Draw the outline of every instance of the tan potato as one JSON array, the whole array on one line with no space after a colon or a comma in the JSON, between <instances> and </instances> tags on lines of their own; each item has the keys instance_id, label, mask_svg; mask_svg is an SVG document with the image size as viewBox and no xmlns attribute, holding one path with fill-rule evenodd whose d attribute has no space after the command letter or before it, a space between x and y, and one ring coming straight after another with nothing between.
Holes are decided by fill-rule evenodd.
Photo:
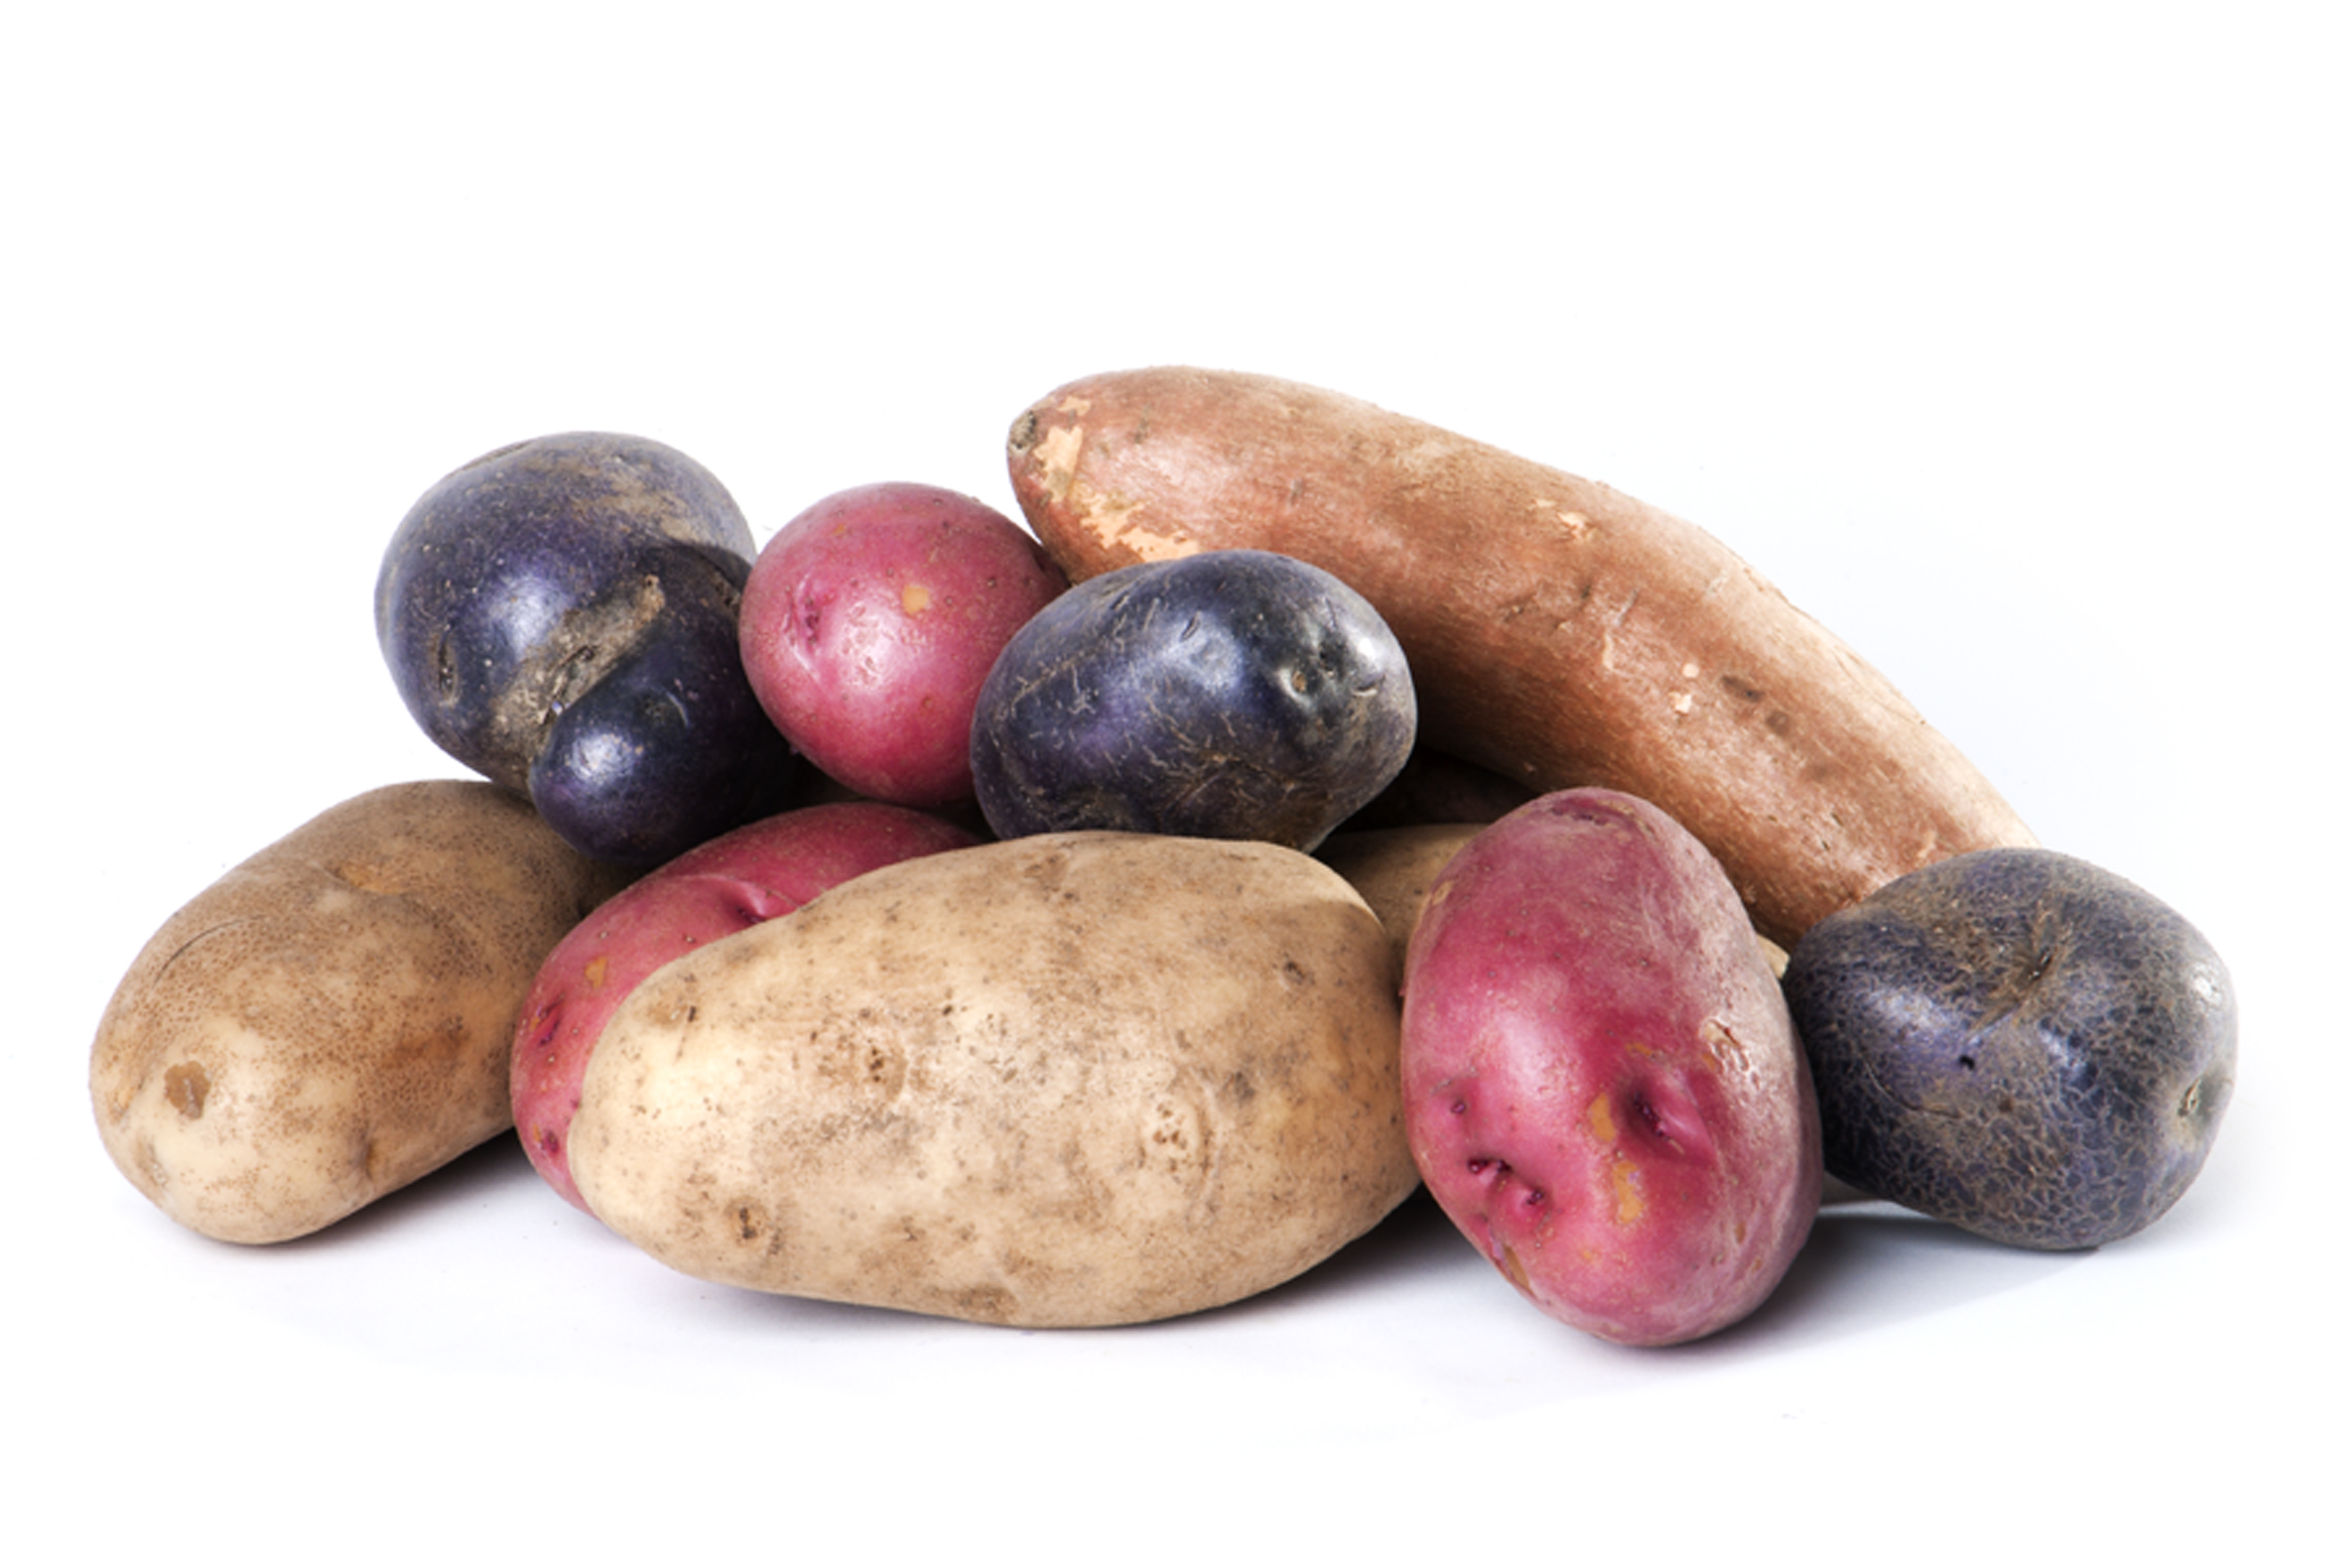
<instances>
[{"instance_id":1,"label":"tan potato","mask_svg":"<svg viewBox=\"0 0 2342 1568\"><path fill-rule=\"evenodd\" d=\"M1268 844L1098 832L1039 835L931 856L866 873L792 912L675 960L644 982L604 1029L571 1129L571 1171L593 1213L665 1263L695 1277L757 1290L1028 1327L1123 1324L1190 1313L1255 1294L1306 1270L1382 1220L1416 1185L1398 1102L1395 979L1384 931L1354 891L1308 856Z\"/></svg>"},{"instance_id":2,"label":"tan potato","mask_svg":"<svg viewBox=\"0 0 2342 1568\"><path fill-rule=\"evenodd\" d=\"M1401 642L1418 693L1422 743L1544 791L1595 784L1646 798L1688 827L1724 865L1763 935L1788 947L1806 927L1907 872L1968 849L2035 841L1994 785L1880 674L1703 529L1608 488L1331 391L1257 376L1167 367L1085 377L1031 406L1011 426L1007 457L1016 497L1034 532L1074 583L1133 563L1235 547L1272 550L1329 569L1375 606Z\"/></svg>"},{"instance_id":3,"label":"tan potato","mask_svg":"<svg viewBox=\"0 0 2342 1568\"><path fill-rule=\"evenodd\" d=\"M566 847L520 797L482 782L432 781L384 787L341 804L237 865L164 923L131 966L102 1016L92 1050L91 1088L101 1139L122 1173L178 1223L220 1240L255 1243L291 1239L322 1228L511 1126L507 1061L518 1010L541 961L562 936L625 879Z\"/></svg>"},{"instance_id":4,"label":"tan potato","mask_svg":"<svg viewBox=\"0 0 2342 1568\"><path fill-rule=\"evenodd\" d=\"M1424 824L1383 828L1342 829L1329 836L1313 853L1357 891L1386 927L1399 973L1403 974L1405 951L1435 878L1453 855L1484 827L1482 823Z\"/></svg>"}]
</instances>

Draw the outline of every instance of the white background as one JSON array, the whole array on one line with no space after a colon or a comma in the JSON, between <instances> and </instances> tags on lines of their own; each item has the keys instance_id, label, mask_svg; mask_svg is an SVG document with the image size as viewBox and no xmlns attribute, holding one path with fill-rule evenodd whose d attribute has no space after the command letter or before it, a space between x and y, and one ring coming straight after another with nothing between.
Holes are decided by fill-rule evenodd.
<instances>
[{"instance_id":1,"label":"white background","mask_svg":"<svg viewBox=\"0 0 2342 1568\"><path fill-rule=\"evenodd\" d=\"M1782 1548L1864 1562L2226 1559L2286 1538L2330 1484L2336 1370L2329 1123L2337 1094L2330 601L2335 581L2337 59L2320 7L2304 5L1626 5L849 7L424 4L37 6L0 29L0 432L5 432L9 1051L4 1398L18 1453L0 1472L0 1537L88 1543L91 1561L225 1548L250 1563L648 1557L1099 1560L1571 1560L1617 1548L1685 1559ZM1021 408L1077 375L1162 361L1254 370L1333 386L1602 480L1707 525L1868 656L1995 777L2045 840L2138 880L2187 912L2229 956L2245 1013L2241 1088L2205 1176L2158 1227L2090 1256L2028 1256L1873 1210L1830 1216L1779 1297L1738 1332L1674 1352L1625 1352L1540 1319L1420 1206L1293 1288L1195 1320L1108 1333L1024 1334L729 1293L666 1272L554 1200L506 1140L313 1241L241 1250L177 1230L106 1163L83 1086L91 1030L116 980L156 925L232 864L332 803L386 781L457 772L412 730L373 646L369 596L382 546L410 503L442 472L506 440L586 426L655 435L713 467L764 536L831 489L887 477L952 485L1011 509L1001 443Z\"/></svg>"}]
</instances>

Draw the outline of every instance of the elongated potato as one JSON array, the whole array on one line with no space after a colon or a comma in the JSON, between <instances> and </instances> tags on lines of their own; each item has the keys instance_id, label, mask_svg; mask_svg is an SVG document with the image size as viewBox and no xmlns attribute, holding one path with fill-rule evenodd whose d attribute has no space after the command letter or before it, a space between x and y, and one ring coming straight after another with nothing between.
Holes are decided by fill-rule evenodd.
<instances>
[{"instance_id":1,"label":"elongated potato","mask_svg":"<svg viewBox=\"0 0 2342 1568\"><path fill-rule=\"evenodd\" d=\"M177 1222L217 1239L256 1244L316 1232L511 1126L508 1053L518 1012L539 965L563 935L624 880L562 843L520 796L482 782L433 781L386 786L339 805L235 866L163 924L133 963L104 1012L92 1048L91 1088L101 1139L123 1175Z\"/></svg>"},{"instance_id":2,"label":"elongated potato","mask_svg":"<svg viewBox=\"0 0 2342 1568\"><path fill-rule=\"evenodd\" d=\"M1885 679L1718 542L1693 525L1610 489L1342 395L1267 378L1175 367L1095 376L1061 387L1017 419L1007 444L1013 488L1030 524L1070 578L1208 549L1261 548L1292 555L1333 571L1374 604L1399 637L1417 684L1424 741L1543 790L1596 784L1649 799L1689 828L1722 862L1760 932L1787 946L1809 925L1914 868L1968 849L2035 841L2001 795Z\"/></svg>"},{"instance_id":3,"label":"elongated potato","mask_svg":"<svg viewBox=\"0 0 2342 1568\"><path fill-rule=\"evenodd\" d=\"M1401 1120L1395 979L1383 928L1347 883L1305 855L1267 843L1083 832L1037 835L924 857L869 871L801 907L672 961L643 982L603 1029L570 1131L571 1173L592 1212L658 1259L691 1276L752 1289L1026 1327L1097 1326L1159 1319L1237 1301L1301 1273L1377 1223L1417 1185Z\"/></svg>"}]
</instances>

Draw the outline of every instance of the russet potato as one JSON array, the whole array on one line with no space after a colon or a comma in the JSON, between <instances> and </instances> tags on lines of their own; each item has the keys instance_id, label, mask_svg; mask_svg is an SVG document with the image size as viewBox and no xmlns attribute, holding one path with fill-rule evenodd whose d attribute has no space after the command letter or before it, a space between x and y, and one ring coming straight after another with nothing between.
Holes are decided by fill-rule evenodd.
<instances>
[{"instance_id":1,"label":"russet potato","mask_svg":"<svg viewBox=\"0 0 2342 1568\"><path fill-rule=\"evenodd\" d=\"M1349 885L1304 854L1263 843L1076 831L1043 834L925 857L868 872L793 911L677 958L643 982L603 1029L570 1131L571 1172L592 1212L658 1259L692 1276L751 1289L1030 1328L1157 1320L1232 1302L1298 1275L1375 1225L1415 1187L1399 1104L1395 973L1384 928Z\"/></svg>"},{"instance_id":2,"label":"russet potato","mask_svg":"<svg viewBox=\"0 0 2342 1568\"><path fill-rule=\"evenodd\" d=\"M92 1047L90 1085L102 1143L126 1178L178 1223L222 1241L271 1243L317 1231L511 1126L507 1062L517 1014L541 961L577 921L623 883L624 876L567 847L521 797L485 782L428 781L382 787L333 808L235 866L167 920L134 961L104 1011Z\"/></svg>"}]
</instances>

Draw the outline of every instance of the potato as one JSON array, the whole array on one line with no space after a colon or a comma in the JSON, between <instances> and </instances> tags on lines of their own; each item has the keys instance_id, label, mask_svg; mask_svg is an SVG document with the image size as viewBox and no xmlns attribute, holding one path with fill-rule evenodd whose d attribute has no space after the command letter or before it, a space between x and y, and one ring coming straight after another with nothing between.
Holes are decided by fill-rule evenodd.
<instances>
[{"instance_id":1,"label":"potato","mask_svg":"<svg viewBox=\"0 0 2342 1568\"><path fill-rule=\"evenodd\" d=\"M1354 888L1382 921L1391 940L1397 971L1403 974L1406 949L1437 876L1456 853L1486 825L1479 823L1453 823L1337 831L1315 850L1315 856Z\"/></svg>"},{"instance_id":2,"label":"potato","mask_svg":"<svg viewBox=\"0 0 2342 1568\"><path fill-rule=\"evenodd\" d=\"M897 859L973 844L976 835L931 813L873 801L844 801L787 810L706 841L646 874L578 922L541 966L524 1004L511 1049L512 1114L525 1153L549 1186L574 1207L586 1207L569 1174L565 1141L588 1061L605 1023L640 980L690 948L800 906L829 887Z\"/></svg>"},{"instance_id":3,"label":"potato","mask_svg":"<svg viewBox=\"0 0 2342 1568\"><path fill-rule=\"evenodd\" d=\"M262 1244L315 1232L510 1127L508 1054L518 1010L540 963L572 925L621 885L625 875L569 848L517 794L482 782L432 781L384 787L337 806L237 865L166 921L133 963L102 1015L92 1049L90 1083L103 1146L129 1181L181 1225L221 1240Z\"/></svg>"},{"instance_id":4,"label":"potato","mask_svg":"<svg viewBox=\"0 0 2342 1568\"><path fill-rule=\"evenodd\" d=\"M1162 367L1090 377L1058 388L1012 423L1007 452L1015 495L1034 532L1075 582L1135 563L1237 548L1274 550L1332 570L1375 606L1398 637L1417 687L1424 743L1544 790L1595 784L1648 799L1688 827L1723 864L1763 933L1786 947L1811 923L1919 865L1967 850L2035 840L1996 788L1878 672L1702 529L1610 489L1336 393L1263 377Z\"/></svg>"},{"instance_id":5,"label":"potato","mask_svg":"<svg viewBox=\"0 0 2342 1568\"><path fill-rule=\"evenodd\" d=\"M1811 1063L1824 1114L1826 1166L1851 1186L2009 1245L2057 1250L2095 1247L2124 1238L2160 1219L2193 1184L2208 1156L2234 1091L2240 1031L2235 984L2223 959L2199 929L2147 890L2087 862L2045 850L2013 848L1961 855L1916 872L1813 927L1792 955L1783 986Z\"/></svg>"},{"instance_id":6,"label":"potato","mask_svg":"<svg viewBox=\"0 0 2342 1568\"><path fill-rule=\"evenodd\" d=\"M942 853L867 872L803 906L671 962L643 982L603 1030L570 1132L571 1173L603 1222L677 1270L729 1285L991 1323L1036 1327L1124 1324L1193 1312L1253 1295L1304 1271L1375 1225L1417 1185L1399 1114L1395 984L1383 928L1352 889L1308 856L1263 843L1083 831L1041 835Z\"/></svg>"},{"instance_id":7,"label":"potato","mask_svg":"<svg viewBox=\"0 0 2342 1568\"><path fill-rule=\"evenodd\" d=\"M1714 859L1679 825L1648 803L1611 791L1582 788L1542 797L1485 828L1450 860L1428 899L1407 958L1402 1042L1405 1116L1425 1185L1458 1226L1526 1298L1551 1316L1616 1343L1657 1347L1703 1337L1741 1319L1769 1296L1805 1241L1819 1207L1822 1162L1816 1094L1777 982L1746 913Z\"/></svg>"},{"instance_id":8,"label":"potato","mask_svg":"<svg viewBox=\"0 0 2342 1568\"><path fill-rule=\"evenodd\" d=\"M1126 568L1092 578L1047 604L1009 640L979 691L969 744L976 795L989 827L1002 839L1048 831L1105 829L1273 842L1308 851L1394 779L1413 748L1417 704L1402 651L1381 617L1332 572L1272 552L1232 550Z\"/></svg>"},{"instance_id":9,"label":"potato","mask_svg":"<svg viewBox=\"0 0 2342 1568\"><path fill-rule=\"evenodd\" d=\"M795 756L760 707L742 664L740 602L756 552L745 515L714 474L680 451L634 435L586 431L544 436L497 449L444 475L415 503L392 535L378 569L374 606L376 633L391 678L411 715L433 744L488 779L527 795L560 835L598 860L652 866L711 836L779 809L792 785Z\"/></svg>"},{"instance_id":10,"label":"potato","mask_svg":"<svg viewBox=\"0 0 2342 1568\"><path fill-rule=\"evenodd\" d=\"M759 551L739 604L740 650L749 683L774 723L825 775L873 800L935 809L974 798L968 740L978 690L1008 638L1068 585L1061 571L1013 520L976 499L932 486L895 481L862 486L826 497L787 524Z\"/></svg>"}]
</instances>

